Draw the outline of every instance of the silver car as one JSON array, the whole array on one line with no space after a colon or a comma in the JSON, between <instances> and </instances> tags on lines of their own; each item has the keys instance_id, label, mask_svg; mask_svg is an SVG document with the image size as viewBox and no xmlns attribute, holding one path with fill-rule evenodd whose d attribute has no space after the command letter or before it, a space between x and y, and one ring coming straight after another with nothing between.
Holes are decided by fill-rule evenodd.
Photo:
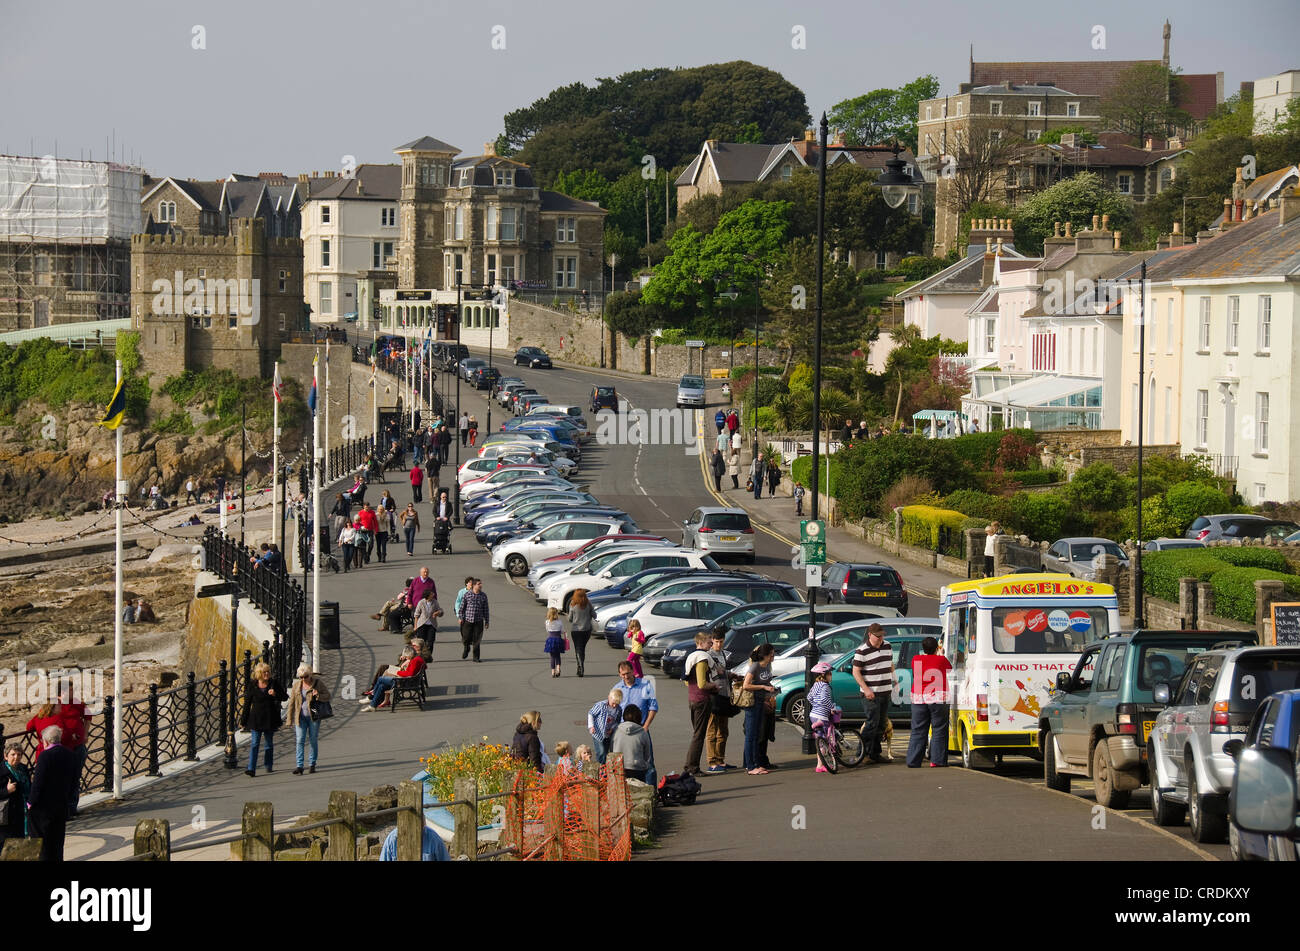
<instances>
[{"instance_id":1,"label":"silver car","mask_svg":"<svg viewBox=\"0 0 1300 951\"><path fill-rule=\"evenodd\" d=\"M754 533L748 514L744 509L713 506L696 508L683 523L683 547L689 547L716 555L743 555L751 564L755 562Z\"/></svg>"},{"instance_id":2,"label":"silver car","mask_svg":"<svg viewBox=\"0 0 1300 951\"><path fill-rule=\"evenodd\" d=\"M676 405L679 409L685 406L705 406L705 381L701 376L687 375L680 378L676 398Z\"/></svg>"},{"instance_id":3,"label":"silver car","mask_svg":"<svg viewBox=\"0 0 1300 951\"><path fill-rule=\"evenodd\" d=\"M1127 567L1129 563L1128 555L1115 541L1097 537L1072 537L1058 540L1042 555L1042 571L1047 572L1058 572L1068 574L1085 581L1095 581L1098 559L1103 554L1111 555L1118 559L1122 566Z\"/></svg>"},{"instance_id":4,"label":"silver car","mask_svg":"<svg viewBox=\"0 0 1300 951\"><path fill-rule=\"evenodd\" d=\"M1158 714L1148 742L1148 762L1151 775L1153 817L1161 826L1177 823L1186 812L1192 837L1199 842L1222 842L1228 834L1227 808L1236 762L1223 748L1232 739L1244 740L1252 716L1264 698L1279 691L1300 687L1300 647L1251 646L1203 651L1194 657L1176 686L1156 685L1153 698L1169 705Z\"/></svg>"}]
</instances>

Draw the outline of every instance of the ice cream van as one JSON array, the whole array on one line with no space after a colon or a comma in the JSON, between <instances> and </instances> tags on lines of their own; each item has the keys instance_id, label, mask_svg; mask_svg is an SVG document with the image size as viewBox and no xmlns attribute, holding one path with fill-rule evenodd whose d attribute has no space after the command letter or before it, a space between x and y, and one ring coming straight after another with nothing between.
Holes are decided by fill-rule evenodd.
<instances>
[{"instance_id":1,"label":"ice cream van","mask_svg":"<svg viewBox=\"0 0 1300 951\"><path fill-rule=\"evenodd\" d=\"M943 632L943 652L953 667L951 674L949 749L960 752L966 768L988 767L1007 754L1037 756L1039 715L1054 688L1057 672L1072 671L1083 649L1119 628L1118 602L1113 586L1053 573L1033 573L978 579L945 586L940 590L939 614Z\"/></svg>"}]
</instances>

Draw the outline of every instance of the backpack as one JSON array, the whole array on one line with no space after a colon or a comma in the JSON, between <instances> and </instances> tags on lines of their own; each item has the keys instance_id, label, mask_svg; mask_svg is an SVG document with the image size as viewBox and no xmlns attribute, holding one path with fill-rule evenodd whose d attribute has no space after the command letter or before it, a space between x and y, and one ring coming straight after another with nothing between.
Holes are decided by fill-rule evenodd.
<instances>
[{"instance_id":1,"label":"backpack","mask_svg":"<svg viewBox=\"0 0 1300 951\"><path fill-rule=\"evenodd\" d=\"M680 773L672 773L660 778L657 789L657 799L660 804L669 806L694 804L697 796L702 787L692 775Z\"/></svg>"}]
</instances>

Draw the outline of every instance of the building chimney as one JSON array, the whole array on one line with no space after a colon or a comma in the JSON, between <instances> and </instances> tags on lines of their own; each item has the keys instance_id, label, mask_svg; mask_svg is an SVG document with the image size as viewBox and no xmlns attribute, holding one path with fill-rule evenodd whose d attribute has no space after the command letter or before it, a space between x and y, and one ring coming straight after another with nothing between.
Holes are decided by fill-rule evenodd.
<instances>
[{"instance_id":1,"label":"building chimney","mask_svg":"<svg viewBox=\"0 0 1300 951\"><path fill-rule=\"evenodd\" d=\"M993 281L995 268L997 257L992 250L991 244L992 238L986 239L986 251L983 258L983 264L981 278L981 287L988 287Z\"/></svg>"},{"instance_id":2,"label":"building chimney","mask_svg":"<svg viewBox=\"0 0 1300 951\"><path fill-rule=\"evenodd\" d=\"M1300 196L1294 186L1281 196L1280 201L1279 227L1286 225L1300 217Z\"/></svg>"},{"instance_id":3,"label":"building chimney","mask_svg":"<svg viewBox=\"0 0 1300 951\"><path fill-rule=\"evenodd\" d=\"M836 130L831 144L838 147L843 147L845 144L845 136L843 130Z\"/></svg>"},{"instance_id":4,"label":"building chimney","mask_svg":"<svg viewBox=\"0 0 1300 951\"><path fill-rule=\"evenodd\" d=\"M1229 230L1235 223L1233 217L1233 207L1231 199L1225 198L1223 201L1223 218L1221 226L1221 230Z\"/></svg>"},{"instance_id":5,"label":"building chimney","mask_svg":"<svg viewBox=\"0 0 1300 951\"><path fill-rule=\"evenodd\" d=\"M803 141L807 143L815 143L817 140L817 135L814 129L805 129ZM716 140L709 140L714 144L716 144Z\"/></svg>"},{"instance_id":6,"label":"building chimney","mask_svg":"<svg viewBox=\"0 0 1300 951\"><path fill-rule=\"evenodd\" d=\"M363 183L362 179L358 178L356 180L356 194L359 198L364 196L364 190Z\"/></svg>"},{"instance_id":7,"label":"building chimney","mask_svg":"<svg viewBox=\"0 0 1300 951\"><path fill-rule=\"evenodd\" d=\"M483 144L483 156L496 156L495 142L488 142Z\"/></svg>"},{"instance_id":8,"label":"building chimney","mask_svg":"<svg viewBox=\"0 0 1300 951\"><path fill-rule=\"evenodd\" d=\"M706 141L707 148L711 151L716 150L718 143L718 139L710 139Z\"/></svg>"},{"instance_id":9,"label":"building chimney","mask_svg":"<svg viewBox=\"0 0 1300 951\"><path fill-rule=\"evenodd\" d=\"M1145 139L1144 147L1146 151L1152 151L1154 147L1154 138L1148 135Z\"/></svg>"},{"instance_id":10,"label":"building chimney","mask_svg":"<svg viewBox=\"0 0 1300 951\"><path fill-rule=\"evenodd\" d=\"M1061 238L1061 222L1058 220L1054 222L1054 228L1053 237Z\"/></svg>"}]
</instances>

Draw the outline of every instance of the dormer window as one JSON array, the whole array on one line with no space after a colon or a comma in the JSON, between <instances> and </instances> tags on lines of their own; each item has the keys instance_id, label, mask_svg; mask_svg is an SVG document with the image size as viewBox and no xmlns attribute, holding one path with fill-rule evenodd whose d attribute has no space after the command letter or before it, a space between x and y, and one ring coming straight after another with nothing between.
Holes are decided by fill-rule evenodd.
<instances>
[{"instance_id":1,"label":"dormer window","mask_svg":"<svg viewBox=\"0 0 1300 951\"><path fill-rule=\"evenodd\" d=\"M458 187L465 187L471 184L472 169L465 168L460 170L459 171Z\"/></svg>"},{"instance_id":2,"label":"dormer window","mask_svg":"<svg viewBox=\"0 0 1300 951\"><path fill-rule=\"evenodd\" d=\"M495 185L498 187L514 187L514 169L506 167L499 167L495 169Z\"/></svg>"}]
</instances>

